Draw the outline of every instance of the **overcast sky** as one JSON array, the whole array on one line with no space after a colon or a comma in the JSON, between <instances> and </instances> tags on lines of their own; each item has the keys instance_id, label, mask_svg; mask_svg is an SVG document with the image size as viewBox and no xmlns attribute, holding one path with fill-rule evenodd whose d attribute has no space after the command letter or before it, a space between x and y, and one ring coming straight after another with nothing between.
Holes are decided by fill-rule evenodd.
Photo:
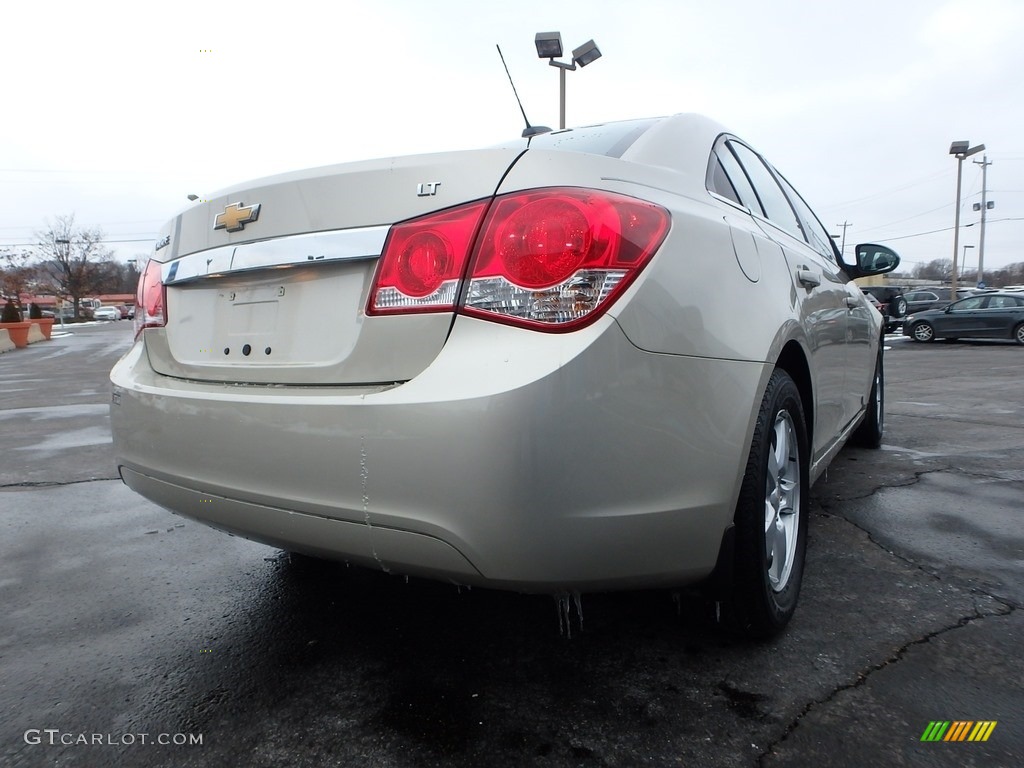
<instances>
[{"instance_id":1,"label":"overcast sky","mask_svg":"<svg viewBox=\"0 0 1024 768\"><path fill-rule=\"evenodd\" d=\"M985 243L985 268L1024 260L1024 7L1023 0L676 0L586 1L406 0L136 2L35 2L4 5L0 46L0 247L26 243L54 216L74 213L78 224L103 228L111 244L120 259L149 254L162 223L188 205L186 194L204 195L251 178L300 168L377 157L487 146L519 136L523 123L494 46L500 44L532 123L558 126L558 73L535 55L534 33L559 29L567 50L595 38L604 58L568 76L568 125L687 112L707 114L753 145L787 176L834 234L847 221L846 242L887 242L902 255L906 266L952 256L957 161L947 153L953 139L987 145L990 210ZM968 268L976 266L982 178L978 155L964 162L962 221Z\"/></svg>"}]
</instances>

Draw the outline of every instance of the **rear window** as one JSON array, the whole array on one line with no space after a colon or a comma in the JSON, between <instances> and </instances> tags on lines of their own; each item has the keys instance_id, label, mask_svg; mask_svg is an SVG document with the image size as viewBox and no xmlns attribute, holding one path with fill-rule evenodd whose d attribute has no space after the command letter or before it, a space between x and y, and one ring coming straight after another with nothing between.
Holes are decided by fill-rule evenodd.
<instances>
[{"instance_id":1,"label":"rear window","mask_svg":"<svg viewBox=\"0 0 1024 768\"><path fill-rule=\"evenodd\" d=\"M539 135L531 138L529 146L535 149L549 149L602 155L614 158L618 158L646 131L659 119L655 118L610 123L558 131Z\"/></svg>"}]
</instances>

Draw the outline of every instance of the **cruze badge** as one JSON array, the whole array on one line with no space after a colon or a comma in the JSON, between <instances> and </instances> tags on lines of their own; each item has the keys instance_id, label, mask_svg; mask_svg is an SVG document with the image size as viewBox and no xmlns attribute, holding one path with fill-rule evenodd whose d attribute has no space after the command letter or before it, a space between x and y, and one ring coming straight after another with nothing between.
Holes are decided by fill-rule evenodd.
<instances>
[{"instance_id":1,"label":"cruze badge","mask_svg":"<svg viewBox=\"0 0 1024 768\"><path fill-rule=\"evenodd\" d=\"M251 223L257 220L261 204L255 204L244 207L240 201L226 206L223 212L216 216L214 229L225 229L228 233L243 230L246 223Z\"/></svg>"}]
</instances>

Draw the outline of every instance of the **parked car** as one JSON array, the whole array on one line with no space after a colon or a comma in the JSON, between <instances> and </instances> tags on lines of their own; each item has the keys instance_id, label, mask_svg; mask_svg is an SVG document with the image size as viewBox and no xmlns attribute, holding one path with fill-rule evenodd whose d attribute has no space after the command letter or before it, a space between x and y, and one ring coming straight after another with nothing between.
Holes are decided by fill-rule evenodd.
<instances>
[{"instance_id":1,"label":"parked car","mask_svg":"<svg viewBox=\"0 0 1024 768\"><path fill-rule=\"evenodd\" d=\"M907 312L907 305L904 299L903 295L907 289L900 286L890 286L863 286L862 291L871 294L882 306L881 310L884 315L888 315L894 322L903 318Z\"/></svg>"},{"instance_id":2,"label":"parked car","mask_svg":"<svg viewBox=\"0 0 1024 768\"><path fill-rule=\"evenodd\" d=\"M924 288L909 291L903 296L907 307L907 315L926 310L941 308L951 303L950 289L932 288Z\"/></svg>"},{"instance_id":3,"label":"parked car","mask_svg":"<svg viewBox=\"0 0 1024 768\"><path fill-rule=\"evenodd\" d=\"M116 305L120 315L120 319L130 319L129 309L127 305Z\"/></svg>"},{"instance_id":4,"label":"parked car","mask_svg":"<svg viewBox=\"0 0 1024 768\"><path fill-rule=\"evenodd\" d=\"M862 292L872 306L883 316L884 321L885 333L891 333L900 328L902 324L902 320L895 319L889 313L889 305L881 303L874 294L863 288Z\"/></svg>"},{"instance_id":5,"label":"parked car","mask_svg":"<svg viewBox=\"0 0 1024 768\"><path fill-rule=\"evenodd\" d=\"M906 318L903 333L916 341L929 342L939 338L954 339L965 338L999 338L1012 339L1024 346L1024 297L1010 292L980 294L962 299L941 309L928 310L910 315Z\"/></svg>"},{"instance_id":6,"label":"parked car","mask_svg":"<svg viewBox=\"0 0 1024 768\"><path fill-rule=\"evenodd\" d=\"M494 148L333 166L256 181L186 209L166 229L139 282L135 345L112 369L114 453L124 483L158 504L226 531L300 553L465 584L552 593L704 583L742 632L765 636L781 630L794 612L804 569L810 487L849 438L878 447L883 429L882 319L852 279L894 270L900 259L883 245L857 245L855 263L845 263L825 229L789 183L749 146L705 117L682 115L546 133Z\"/></svg>"},{"instance_id":7,"label":"parked car","mask_svg":"<svg viewBox=\"0 0 1024 768\"><path fill-rule=\"evenodd\" d=\"M121 312L116 306L101 306L93 309L93 320L121 320Z\"/></svg>"}]
</instances>

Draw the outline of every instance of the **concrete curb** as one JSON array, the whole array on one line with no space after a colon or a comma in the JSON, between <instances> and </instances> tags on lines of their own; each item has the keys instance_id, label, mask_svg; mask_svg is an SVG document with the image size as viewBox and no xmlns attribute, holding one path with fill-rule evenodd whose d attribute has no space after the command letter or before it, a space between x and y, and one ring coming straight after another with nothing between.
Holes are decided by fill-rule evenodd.
<instances>
[{"instance_id":1,"label":"concrete curb","mask_svg":"<svg viewBox=\"0 0 1024 768\"><path fill-rule=\"evenodd\" d=\"M9 332L5 329L0 329L0 353L4 353L12 350L16 348L14 343L10 340Z\"/></svg>"}]
</instances>

